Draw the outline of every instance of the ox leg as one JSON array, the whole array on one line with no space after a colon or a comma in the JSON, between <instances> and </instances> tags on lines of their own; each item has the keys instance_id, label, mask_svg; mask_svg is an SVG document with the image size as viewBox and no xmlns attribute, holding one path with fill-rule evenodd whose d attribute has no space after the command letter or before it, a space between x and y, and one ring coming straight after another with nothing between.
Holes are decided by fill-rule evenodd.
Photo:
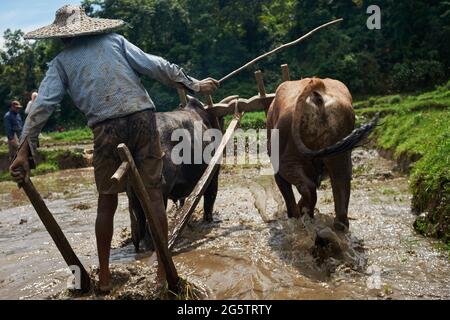
<instances>
[{"instance_id":1,"label":"ox leg","mask_svg":"<svg viewBox=\"0 0 450 320\"><path fill-rule=\"evenodd\" d=\"M344 230L349 227L348 210L351 188L352 169L351 152L325 160L325 164L329 173L331 181L333 193L336 217L334 225L337 230Z\"/></svg>"},{"instance_id":2,"label":"ox leg","mask_svg":"<svg viewBox=\"0 0 450 320\"><path fill-rule=\"evenodd\" d=\"M148 227L145 215L139 201L134 193L131 188L127 188L127 194L129 201L129 208L131 224L131 229L132 241L134 245L136 253L140 251L140 244L143 239L144 241L144 245L146 250L152 250L154 249L152 237Z\"/></svg>"},{"instance_id":3,"label":"ox leg","mask_svg":"<svg viewBox=\"0 0 450 320\"><path fill-rule=\"evenodd\" d=\"M212 179L210 184L206 190L204 194L204 216L203 218L205 222L212 222L213 220L213 213L214 205L216 200L218 189L219 169Z\"/></svg>"},{"instance_id":4,"label":"ox leg","mask_svg":"<svg viewBox=\"0 0 450 320\"><path fill-rule=\"evenodd\" d=\"M301 216L308 214L312 218L314 218L314 212L317 201L317 192L315 183L309 179L305 177L302 182L297 188L301 195L301 199L298 204L299 209Z\"/></svg>"},{"instance_id":5,"label":"ox leg","mask_svg":"<svg viewBox=\"0 0 450 320\"><path fill-rule=\"evenodd\" d=\"M287 181L283 178L282 178L280 174L276 174L275 176L275 180L280 191L286 203L287 209L287 213L289 218L298 218L300 217L300 213L299 208L296 203L294 194L292 189L292 185Z\"/></svg>"},{"instance_id":6,"label":"ox leg","mask_svg":"<svg viewBox=\"0 0 450 320\"><path fill-rule=\"evenodd\" d=\"M163 195L163 201L165 209L167 210L168 203L168 199L169 200L167 196Z\"/></svg>"}]
</instances>

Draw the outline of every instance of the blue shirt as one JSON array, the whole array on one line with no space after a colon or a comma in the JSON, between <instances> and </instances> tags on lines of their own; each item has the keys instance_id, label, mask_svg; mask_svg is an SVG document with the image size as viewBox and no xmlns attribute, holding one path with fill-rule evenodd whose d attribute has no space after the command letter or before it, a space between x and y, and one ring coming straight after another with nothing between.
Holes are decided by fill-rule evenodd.
<instances>
[{"instance_id":1,"label":"blue shirt","mask_svg":"<svg viewBox=\"0 0 450 320\"><path fill-rule=\"evenodd\" d=\"M19 138L20 138L23 126L22 118L21 117L19 113L15 113L15 112L10 111L5 114L4 119L4 125L8 139L9 140L15 139L15 134Z\"/></svg>"},{"instance_id":2,"label":"blue shirt","mask_svg":"<svg viewBox=\"0 0 450 320\"><path fill-rule=\"evenodd\" d=\"M111 33L101 35L75 38L71 44L67 47L53 60L49 64L49 68L39 90L39 95L33 104L29 115L26 120L22 135L23 139L27 137L33 148L37 145L38 135L57 105L61 102L67 91L75 104L87 118L89 127L106 120L121 117L140 111L155 108L154 104L141 82L140 75L146 75L167 85L174 86L181 84L194 91L199 92L199 81L186 75L182 69L160 57L147 54L118 34Z\"/></svg>"}]
</instances>

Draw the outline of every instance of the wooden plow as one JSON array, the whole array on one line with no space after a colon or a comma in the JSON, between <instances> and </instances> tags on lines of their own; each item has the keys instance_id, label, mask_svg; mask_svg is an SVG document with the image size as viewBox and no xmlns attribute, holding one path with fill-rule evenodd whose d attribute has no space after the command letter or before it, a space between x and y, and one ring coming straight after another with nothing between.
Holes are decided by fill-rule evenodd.
<instances>
[{"instance_id":1,"label":"wooden plow","mask_svg":"<svg viewBox=\"0 0 450 320\"><path fill-rule=\"evenodd\" d=\"M237 96L232 96L224 99L219 103L209 105L212 101L212 97L207 97L208 105L207 111L212 113L219 118L228 115L233 115L233 118L228 127L216 151L207 168L192 192L189 197L185 200L183 207L179 208L175 214L178 218L169 233L168 249L172 250L180 237L191 218L204 193L218 169L224 153L225 148L231 139L240 121L246 112L267 111L275 97L274 93L267 94L265 88L262 71L255 71L255 77L259 94L249 99L241 99ZM290 80L288 64L281 65L283 82ZM181 106L185 106L188 102L188 98L183 89L178 89ZM156 253L153 253L147 261L148 264L153 264L157 259ZM158 247L155 242L155 247L158 251Z\"/></svg>"}]
</instances>

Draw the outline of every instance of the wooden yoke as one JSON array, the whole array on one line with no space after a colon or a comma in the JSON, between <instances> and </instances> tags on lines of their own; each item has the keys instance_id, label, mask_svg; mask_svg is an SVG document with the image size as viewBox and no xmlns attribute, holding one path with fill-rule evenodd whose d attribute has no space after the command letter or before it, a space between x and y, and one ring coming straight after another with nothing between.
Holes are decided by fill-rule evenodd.
<instances>
[{"instance_id":1,"label":"wooden yoke","mask_svg":"<svg viewBox=\"0 0 450 320\"><path fill-rule=\"evenodd\" d=\"M133 189L137 196L147 219L154 243L154 245L160 259L162 266L165 271L169 289L176 293L178 290L179 277L170 253L165 237L151 205L151 200L145 188L144 184L136 166L133 158L129 150L125 144L120 144L118 147L119 156L123 162L112 178L113 182L120 182L125 176L129 172Z\"/></svg>"},{"instance_id":2,"label":"wooden yoke","mask_svg":"<svg viewBox=\"0 0 450 320\"><path fill-rule=\"evenodd\" d=\"M262 72L259 70L255 72L255 76L257 84L258 85L259 97L263 97L262 98L266 97L266 92L264 83L263 76Z\"/></svg>"},{"instance_id":3,"label":"wooden yoke","mask_svg":"<svg viewBox=\"0 0 450 320\"><path fill-rule=\"evenodd\" d=\"M289 68L287 64L283 64L282 66L281 64L282 74L282 78L283 82L290 81L290 77Z\"/></svg>"}]
</instances>

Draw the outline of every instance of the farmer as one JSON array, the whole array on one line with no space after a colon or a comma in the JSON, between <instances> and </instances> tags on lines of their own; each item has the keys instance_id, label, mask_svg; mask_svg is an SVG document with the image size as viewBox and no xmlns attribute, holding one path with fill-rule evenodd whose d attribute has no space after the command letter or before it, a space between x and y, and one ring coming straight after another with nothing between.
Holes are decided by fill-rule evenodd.
<instances>
[{"instance_id":1,"label":"farmer","mask_svg":"<svg viewBox=\"0 0 450 320\"><path fill-rule=\"evenodd\" d=\"M20 111L22 107L19 101L15 100L11 102L10 109L4 116L4 125L7 136L9 153L9 159L10 163L13 160L18 148L19 143L19 139L21 135L23 126L22 117L21 119Z\"/></svg>"},{"instance_id":2,"label":"farmer","mask_svg":"<svg viewBox=\"0 0 450 320\"><path fill-rule=\"evenodd\" d=\"M66 5L57 11L54 23L29 33L24 37L28 39L37 39L60 38L66 47L50 64L47 73L39 88L39 94L25 123L18 154L10 169L11 174L16 182L21 182L28 178L30 167L34 165L34 153L38 140L38 135L55 108L62 100L67 91L76 105L84 114L94 134L94 167L95 179L99 195L97 217L95 226L100 269L99 276L99 289L106 292L111 289L111 275L109 267L110 246L113 234L113 219L118 203L118 193L125 192L126 182L119 185L112 185L110 179L121 162L116 150L119 143L125 143L132 153L149 195L151 202L167 241L168 232L167 219L160 186L162 175L162 152L154 114L155 106L141 82L139 75L146 75L170 86L182 86L194 91L206 94L213 92L218 86L218 82L210 78L200 81L189 76L177 65L172 64L160 57L147 54L121 36L111 31L126 24L122 20L96 19L88 17L81 6ZM158 277L160 282L166 276L159 263Z\"/></svg>"}]
</instances>

